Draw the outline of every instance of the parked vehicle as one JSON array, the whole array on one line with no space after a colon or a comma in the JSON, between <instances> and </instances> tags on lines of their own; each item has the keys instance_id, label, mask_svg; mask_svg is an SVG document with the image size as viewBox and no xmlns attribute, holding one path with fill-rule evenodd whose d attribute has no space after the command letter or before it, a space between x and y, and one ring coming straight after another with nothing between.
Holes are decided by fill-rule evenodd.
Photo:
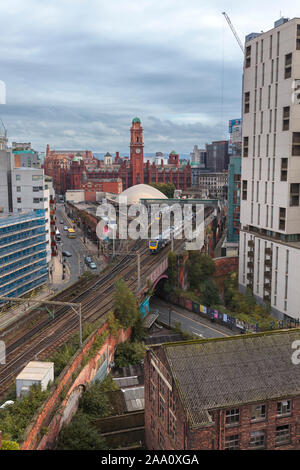
<instances>
[{"instance_id":1,"label":"parked vehicle","mask_svg":"<svg viewBox=\"0 0 300 470\"><path fill-rule=\"evenodd\" d=\"M93 269L97 269L97 265L93 262L92 261L89 265L90 268Z\"/></svg>"},{"instance_id":2,"label":"parked vehicle","mask_svg":"<svg viewBox=\"0 0 300 470\"><path fill-rule=\"evenodd\" d=\"M62 218L60 221L60 224L64 224L64 220Z\"/></svg>"},{"instance_id":3,"label":"parked vehicle","mask_svg":"<svg viewBox=\"0 0 300 470\"><path fill-rule=\"evenodd\" d=\"M68 251L62 251L62 255L66 257L70 257L73 255Z\"/></svg>"},{"instance_id":4,"label":"parked vehicle","mask_svg":"<svg viewBox=\"0 0 300 470\"><path fill-rule=\"evenodd\" d=\"M89 264L92 263L92 258L88 256L86 256L85 258L85 262L87 265L91 265Z\"/></svg>"},{"instance_id":5,"label":"parked vehicle","mask_svg":"<svg viewBox=\"0 0 300 470\"><path fill-rule=\"evenodd\" d=\"M68 228L65 224L64 229L64 231L68 231Z\"/></svg>"}]
</instances>

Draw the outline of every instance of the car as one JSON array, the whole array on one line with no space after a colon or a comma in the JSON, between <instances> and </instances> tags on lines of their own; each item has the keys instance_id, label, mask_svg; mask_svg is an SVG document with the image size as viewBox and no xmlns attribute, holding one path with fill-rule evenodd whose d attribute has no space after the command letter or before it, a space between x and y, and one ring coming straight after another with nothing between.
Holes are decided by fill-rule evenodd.
<instances>
[{"instance_id":1,"label":"car","mask_svg":"<svg viewBox=\"0 0 300 470\"><path fill-rule=\"evenodd\" d=\"M65 257L70 257L73 255L68 251L62 251L62 255Z\"/></svg>"},{"instance_id":2,"label":"car","mask_svg":"<svg viewBox=\"0 0 300 470\"><path fill-rule=\"evenodd\" d=\"M91 257L87 256L85 258L85 262L88 266L92 261Z\"/></svg>"},{"instance_id":3,"label":"car","mask_svg":"<svg viewBox=\"0 0 300 470\"><path fill-rule=\"evenodd\" d=\"M97 265L93 262L92 261L89 265L90 268L93 269L97 269Z\"/></svg>"},{"instance_id":4,"label":"car","mask_svg":"<svg viewBox=\"0 0 300 470\"><path fill-rule=\"evenodd\" d=\"M68 228L65 224L64 229L64 231L68 231Z\"/></svg>"},{"instance_id":5,"label":"car","mask_svg":"<svg viewBox=\"0 0 300 470\"><path fill-rule=\"evenodd\" d=\"M64 220L61 219L60 222L60 224L64 224Z\"/></svg>"}]
</instances>

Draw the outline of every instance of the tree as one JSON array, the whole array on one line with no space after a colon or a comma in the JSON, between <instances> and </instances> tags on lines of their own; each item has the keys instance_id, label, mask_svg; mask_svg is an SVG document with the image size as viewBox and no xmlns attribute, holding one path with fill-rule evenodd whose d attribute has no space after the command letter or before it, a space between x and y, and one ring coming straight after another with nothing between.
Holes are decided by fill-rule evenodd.
<instances>
[{"instance_id":1,"label":"tree","mask_svg":"<svg viewBox=\"0 0 300 470\"><path fill-rule=\"evenodd\" d=\"M129 365L141 363L144 359L146 349L144 343L140 342L124 342L119 345L115 353L114 359L116 367L125 367Z\"/></svg>"},{"instance_id":2,"label":"tree","mask_svg":"<svg viewBox=\"0 0 300 470\"><path fill-rule=\"evenodd\" d=\"M109 414L109 401L107 395L103 392L101 388L101 384L97 382L84 392L80 400L80 407L84 413L92 417L98 418L105 417Z\"/></svg>"},{"instance_id":3,"label":"tree","mask_svg":"<svg viewBox=\"0 0 300 470\"><path fill-rule=\"evenodd\" d=\"M60 432L57 447L58 450L103 450L107 449L107 447L105 439L101 437L96 429L91 423L87 415L81 412L78 412L69 424L63 426Z\"/></svg>"},{"instance_id":4,"label":"tree","mask_svg":"<svg viewBox=\"0 0 300 470\"><path fill-rule=\"evenodd\" d=\"M115 316L119 321L122 327L126 329L134 325L138 319L140 314L136 298L123 279L121 279L115 283L114 309Z\"/></svg>"},{"instance_id":5,"label":"tree","mask_svg":"<svg viewBox=\"0 0 300 470\"><path fill-rule=\"evenodd\" d=\"M190 251L189 255L189 259L187 263L188 277L189 283L192 290L199 290L200 284L207 280L211 278L215 272L216 268L213 259L205 255L195 251Z\"/></svg>"},{"instance_id":6,"label":"tree","mask_svg":"<svg viewBox=\"0 0 300 470\"><path fill-rule=\"evenodd\" d=\"M214 282L209 279L202 283L201 290L201 300L205 306L206 306L210 307L214 305L218 305L222 302L219 295L219 291L217 286Z\"/></svg>"},{"instance_id":7,"label":"tree","mask_svg":"<svg viewBox=\"0 0 300 470\"><path fill-rule=\"evenodd\" d=\"M160 191L164 194L169 198L173 198L174 196L174 192L176 188L174 184L172 183L151 183L150 185L154 187Z\"/></svg>"}]
</instances>

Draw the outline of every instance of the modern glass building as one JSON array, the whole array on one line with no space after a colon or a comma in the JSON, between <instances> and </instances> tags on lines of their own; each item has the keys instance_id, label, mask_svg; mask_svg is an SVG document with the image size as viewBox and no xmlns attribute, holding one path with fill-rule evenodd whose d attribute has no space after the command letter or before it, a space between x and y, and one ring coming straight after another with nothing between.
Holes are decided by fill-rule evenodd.
<instances>
[{"instance_id":1,"label":"modern glass building","mask_svg":"<svg viewBox=\"0 0 300 470\"><path fill-rule=\"evenodd\" d=\"M47 282L47 261L46 240L45 217L45 212L43 209L11 216L4 215L0 217L0 296L18 297Z\"/></svg>"},{"instance_id":2,"label":"modern glass building","mask_svg":"<svg viewBox=\"0 0 300 470\"><path fill-rule=\"evenodd\" d=\"M235 243L239 241L240 217L240 202L241 168L241 156L231 156L230 161L228 168L228 214L227 221L228 219L227 236L227 242L233 242Z\"/></svg>"}]
</instances>

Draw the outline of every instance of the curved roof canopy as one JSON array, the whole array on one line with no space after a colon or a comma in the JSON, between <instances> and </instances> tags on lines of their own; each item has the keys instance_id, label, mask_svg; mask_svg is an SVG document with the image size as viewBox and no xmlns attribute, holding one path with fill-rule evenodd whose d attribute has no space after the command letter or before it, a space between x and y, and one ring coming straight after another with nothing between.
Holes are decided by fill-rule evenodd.
<instances>
[{"instance_id":1,"label":"curved roof canopy","mask_svg":"<svg viewBox=\"0 0 300 470\"><path fill-rule=\"evenodd\" d=\"M136 117L132 120L132 123L140 123L141 122L140 118Z\"/></svg>"},{"instance_id":2,"label":"curved roof canopy","mask_svg":"<svg viewBox=\"0 0 300 470\"><path fill-rule=\"evenodd\" d=\"M143 184L139 184L128 188L122 192L120 196L126 196L127 198L127 204L135 204L140 202L140 199L147 199L145 198L154 199L168 199L167 196L157 189L149 185Z\"/></svg>"}]
</instances>

